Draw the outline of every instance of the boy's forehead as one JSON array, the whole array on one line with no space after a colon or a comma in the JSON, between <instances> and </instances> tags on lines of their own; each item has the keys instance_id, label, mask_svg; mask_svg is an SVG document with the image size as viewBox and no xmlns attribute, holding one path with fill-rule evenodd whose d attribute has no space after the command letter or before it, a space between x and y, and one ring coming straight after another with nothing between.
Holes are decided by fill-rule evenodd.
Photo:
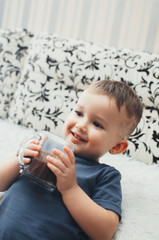
<instances>
[{"instance_id":1,"label":"boy's forehead","mask_svg":"<svg viewBox=\"0 0 159 240\"><path fill-rule=\"evenodd\" d=\"M90 91L86 90L83 92L82 92L77 102L78 103L83 103L83 101L86 105L89 102L89 104L93 103L91 104L98 103L100 106L101 104L102 103L107 103L111 101L112 100L116 103L115 99L108 95L100 94L94 91ZM89 101L90 99L92 101ZM100 100L101 98L101 102Z\"/></svg>"},{"instance_id":2,"label":"boy's forehead","mask_svg":"<svg viewBox=\"0 0 159 240\"><path fill-rule=\"evenodd\" d=\"M103 115L106 109L106 112L108 109L111 110L115 111L115 108L117 111L117 107L115 99L110 97L111 96L101 94L97 94L93 92L85 91L81 94L81 95L76 105L79 107L87 109L92 109L94 112L95 114L95 111L98 112L100 112L102 111Z\"/></svg>"}]
</instances>

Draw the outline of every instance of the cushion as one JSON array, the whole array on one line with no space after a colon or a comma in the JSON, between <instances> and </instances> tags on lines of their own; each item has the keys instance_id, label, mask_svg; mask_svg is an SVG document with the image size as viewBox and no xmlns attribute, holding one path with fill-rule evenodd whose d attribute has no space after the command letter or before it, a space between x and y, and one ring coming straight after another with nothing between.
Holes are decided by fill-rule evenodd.
<instances>
[{"instance_id":1,"label":"cushion","mask_svg":"<svg viewBox=\"0 0 159 240\"><path fill-rule=\"evenodd\" d=\"M112 58L110 55L110 59L112 59L111 65L113 65L113 71L114 73L112 74L113 78L114 79L126 82L129 85L134 89L141 99L143 103L146 107L152 107L158 110L159 106L159 54L151 54L147 52L142 52L129 49L124 48L126 49L116 49L115 54Z\"/></svg>"},{"instance_id":2,"label":"cushion","mask_svg":"<svg viewBox=\"0 0 159 240\"><path fill-rule=\"evenodd\" d=\"M62 134L62 128L64 121L76 102L81 93L91 82L103 79L112 79L125 82L131 86L138 94L145 106L144 114L138 126L130 137L128 150L125 152L130 156L150 164L159 160L157 121L158 116L159 96L158 80L159 76L158 65L159 59L158 55L147 53L134 51L129 49L117 49L112 47L100 46L96 44L80 40L68 38L63 38L56 35L46 34L42 33L33 38L29 50L21 78L18 84L16 93L9 112L10 120L15 123L34 128L36 130L47 130L61 136Z\"/></svg>"},{"instance_id":3,"label":"cushion","mask_svg":"<svg viewBox=\"0 0 159 240\"><path fill-rule=\"evenodd\" d=\"M62 128L64 121L73 107L81 92L93 81L105 78L107 70L99 60L100 56L104 58L103 50L104 49L93 44L79 40L69 39L62 39L55 35L54 36L42 34L34 38L30 47L21 78L17 88L10 112L9 116L12 122L23 125L27 127L31 127L37 130L47 130L61 136L62 134L61 128ZM112 70L108 68L108 72Z\"/></svg>"},{"instance_id":4,"label":"cushion","mask_svg":"<svg viewBox=\"0 0 159 240\"><path fill-rule=\"evenodd\" d=\"M27 54L28 45L33 35L26 30L21 29L13 31L7 30L0 30L0 117L4 118L8 116L8 110L11 102L13 98L16 87L16 85L19 80L21 74L22 68L26 54Z\"/></svg>"},{"instance_id":5,"label":"cushion","mask_svg":"<svg viewBox=\"0 0 159 240\"><path fill-rule=\"evenodd\" d=\"M159 132L158 128L159 126L159 122L158 111L153 108L148 107L143 110L143 114L142 118L134 132L133 132L129 138L129 145L127 151L126 149L126 154L134 158L142 161L143 162L148 164L157 163L159 164Z\"/></svg>"}]
</instances>

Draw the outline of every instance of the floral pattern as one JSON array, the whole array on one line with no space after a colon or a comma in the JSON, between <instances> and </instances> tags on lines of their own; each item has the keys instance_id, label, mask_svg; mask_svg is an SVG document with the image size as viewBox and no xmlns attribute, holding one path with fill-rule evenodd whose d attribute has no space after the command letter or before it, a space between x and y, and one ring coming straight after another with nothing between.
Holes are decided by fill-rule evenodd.
<instances>
[{"instance_id":1,"label":"floral pattern","mask_svg":"<svg viewBox=\"0 0 159 240\"><path fill-rule=\"evenodd\" d=\"M4 118L8 116L8 112L10 104L13 98L17 83L19 80L21 73L24 61L25 58L27 54L28 46L29 42L33 36L33 35L26 30L19 29L19 30L12 31L8 30L1 30L0 33L0 117Z\"/></svg>"},{"instance_id":2,"label":"floral pattern","mask_svg":"<svg viewBox=\"0 0 159 240\"><path fill-rule=\"evenodd\" d=\"M159 162L159 126L159 122L158 118L159 112L159 55L136 51L129 49L118 49L111 47L102 46L85 41L68 38L62 38L56 35L43 34L39 34L32 39L22 74L9 111L9 118L12 122L39 130L45 130L50 131L58 135L61 135L63 123L69 113L83 90L92 82L107 78L125 82L131 86L139 95L145 107L142 119L137 127L129 139L129 146L126 154L134 158L149 164Z\"/></svg>"}]
</instances>

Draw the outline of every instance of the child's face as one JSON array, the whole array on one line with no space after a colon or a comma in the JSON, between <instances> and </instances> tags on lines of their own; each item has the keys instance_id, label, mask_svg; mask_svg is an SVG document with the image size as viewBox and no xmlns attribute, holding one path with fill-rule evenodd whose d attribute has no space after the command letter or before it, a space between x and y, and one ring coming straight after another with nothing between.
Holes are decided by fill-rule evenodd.
<instances>
[{"instance_id":1,"label":"child's face","mask_svg":"<svg viewBox=\"0 0 159 240\"><path fill-rule=\"evenodd\" d=\"M99 95L89 92L83 92L76 105L66 120L64 127L64 135L65 139L71 141L75 146L75 154L81 157L88 159L97 161L100 157L115 146L122 140L121 135L121 127L124 123L127 116L124 106L123 108L122 106L119 113L116 103L114 99L104 95Z\"/></svg>"}]
</instances>

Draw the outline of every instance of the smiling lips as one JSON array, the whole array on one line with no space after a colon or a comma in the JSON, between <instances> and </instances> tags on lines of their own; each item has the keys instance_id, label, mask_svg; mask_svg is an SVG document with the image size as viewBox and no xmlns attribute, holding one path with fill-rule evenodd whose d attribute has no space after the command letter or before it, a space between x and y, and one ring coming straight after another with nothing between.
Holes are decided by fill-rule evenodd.
<instances>
[{"instance_id":1,"label":"smiling lips","mask_svg":"<svg viewBox=\"0 0 159 240\"><path fill-rule=\"evenodd\" d=\"M79 143L79 141L86 142L86 140L79 135L74 132L71 132L73 137L74 137L74 140L77 140Z\"/></svg>"}]
</instances>

